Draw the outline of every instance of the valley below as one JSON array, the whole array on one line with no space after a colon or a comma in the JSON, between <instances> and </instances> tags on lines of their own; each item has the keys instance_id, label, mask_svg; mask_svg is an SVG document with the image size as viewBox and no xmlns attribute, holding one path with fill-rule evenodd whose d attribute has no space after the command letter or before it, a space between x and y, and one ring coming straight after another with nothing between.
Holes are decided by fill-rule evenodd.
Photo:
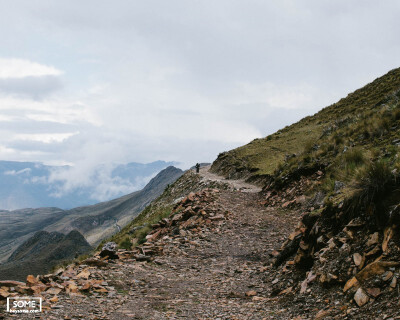
<instances>
[{"instance_id":1,"label":"valley below","mask_svg":"<svg viewBox=\"0 0 400 320\"><path fill-rule=\"evenodd\" d=\"M96 246L103 240L117 232L137 215L153 200L160 195L168 184L172 183L183 174L182 170L171 166L163 170L146 185L143 189L113 200L90 206L80 207L69 210L63 210L56 208L23 209L14 211L0 211L0 280L22 280L30 273L39 272L48 272L56 265L90 251L90 246ZM39 249L35 251L27 251L19 261L14 260L13 252L25 246L41 231L61 233L65 235L75 231L86 239L89 243L72 243L68 254L60 255L50 260L47 256L47 251L51 250L49 241L35 245ZM13 273L13 269L23 262L24 267Z\"/></svg>"}]
</instances>

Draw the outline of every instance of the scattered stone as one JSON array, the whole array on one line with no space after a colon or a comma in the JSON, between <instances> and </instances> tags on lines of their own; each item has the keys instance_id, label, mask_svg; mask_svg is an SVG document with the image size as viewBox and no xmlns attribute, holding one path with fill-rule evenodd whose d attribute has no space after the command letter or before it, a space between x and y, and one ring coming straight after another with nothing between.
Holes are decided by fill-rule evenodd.
<instances>
[{"instance_id":1,"label":"scattered stone","mask_svg":"<svg viewBox=\"0 0 400 320\"><path fill-rule=\"evenodd\" d=\"M25 286L25 283L24 282L8 280L2 280L4 281L0 281L0 287L12 287Z\"/></svg>"},{"instance_id":2,"label":"scattered stone","mask_svg":"<svg viewBox=\"0 0 400 320\"><path fill-rule=\"evenodd\" d=\"M90 275L90 272L88 268L85 269L78 274L77 277L79 279L83 278L84 279L88 279Z\"/></svg>"},{"instance_id":3,"label":"scattered stone","mask_svg":"<svg viewBox=\"0 0 400 320\"><path fill-rule=\"evenodd\" d=\"M305 280L301 283L301 286L300 293L303 294L305 293L308 285L310 283L316 279L316 275L313 274L312 271L310 271L307 276Z\"/></svg>"},{"instance_id":4,"label":"scattered stone","mask_svg":"<svg viewBox=\"0 0 400 320\"><path fill-rule=\"evenodd\" d=\"M359 288L356 292L354 296L354 299L358 306L361 307L365 305L369 300L369 298L367 294L366 294L362 288Z\"/></svg>"},{"instance_id":5,"label":"scattered stone","mask_svg":"<svg viewBox=\"0 0 400 320\"><path fill-rule=\"evenodd\" d=\"M316 315L314 319L315 320L320 320L324 319L330 315L331 314L331 310L320 310Z\"/></svg>"},{"instance_id":6,"label":"scattered stone","mask_svg":"<svg viewBox=\"0 0 400 320\"><path fill-rule=\"evenodd\" d=\"M356 275L356 278L360 281L364 281L374 276L383 274L386 270L387 268L391 267L395 267L400 265L400 262L390 262L380 261L376 261L374 262L373 262L368 265Z\"/></svg>"},{"instance_id":7,"label":"scattered stone","mask_svg":"<svg viewBox=\"0 0 400 320\"><path fill-rule=\"evenodd\" d=\"M236 192L234 196L225 197L221 206L213 200L214 191L194 193L175 202L171 217L151 225L152 230L146 238L146 242L131 251L111 249L119 259L114 262L108 252L95 256L56 274L30 279L30 288L21 282L16 290L0 287L0 296L34 291L43 296L48 319L108 319L118 311L123 317L152 319L156 317L174 319L197 312L200 319L301 319L305 318L324 319L352 318L359 310L348 306L352 296L359 307L378 297L379 303L388 292L397 286L396 270L397 264L380 260L390 257L394 261L397 255L372 256L381 252L393 253L390 232L383 236L383 242L374 234L368 239L370 248L365 247L367 233L363 235L365 223L354 218L346 227L346 231L339 227L337 234L322 224L315 223L314 217L298 226L290 237L295 248L278 269L271 267L272 257L279 256L285 236L295 225L291 220L297 219L303 211L299 210L281 210L277 213L273 208L298 208L304 201L297 201L301 196L298 187L292 186L281 192L271 192L262 206L263 211L256 212L261 201L254 195L245 206L235 198L244 196L244 192ZM323 284L345 284L343 291L348 293L337 292L337 285L321 288L319 283L310 284L318 277ZM299 282L298 267L306 277ZM311 183L319 182L316 172ZM306 259L315 258L313 267ZM293 263L299 256L302 264ZM242 290L245 284L253 290ZM376 305L371 303L368 307L368 311ZM363 269L366 259L370 264ZM377 250L367 257L368 251ZM144 261L154 261L154 263L140 263ZM256 292L262 292L263 297L258 296ZM341 219L339 212L335 218ZM319 208L314 202L312 207Z\"/></svg>"},{"instance_id":8,"label":"scattered stone","mask_svg":"<svg viewBox=\"0 0 400 320\"><path fill-rule=\"evenodd\" d=\"M149 256L148 256L141 254L137 254L139 255L135 255L134 258L135 259L137 260L135 261L144 261L148 262L152 260L153 259Z\"/></svg>"},{"instance_id":9,"label":"scattered stone","mask_svg":"<svg viewBox=\"0 0 400 320\"><path fill-rule=\"evenodd\" d=\"M384 273L382 277L382 278L385 282L390 280L393 276L393 272L389 271L388 271Z\"/></svg>"},{"instance_id":10,"label":"scattered stone","mask_svg":"<svg viewBox=\"0 0 400 320\"><path fill-rule=\"evenodd\" d=\"M397 277L393 277L391 282L390 285L391 288L395 288L397 285Z\"/></svg>"},{"instance_id":11,"label":"scattered stone","mask_svg":"<svg viewBox=\"0 0 400 320\"><path fill-rule=\"evenodd\" d=\"M363 258L362 257L359 253L355 253L354 255L353 253L353 259L356 266L360 266L361 263Z\"/></svg>"},{"instance_id":12,"label":"scattered stone","mask_svg":"<svg viewBox=\"0 0 400 320\"><path fill-rule=\"evenodd\" d=\"M82 264L89 265L87 266L104 267L108 265L108 263L106 261L97 259L95 258L90 258L83 261L82 260Z\"/></svg>"},{"instance_id":13,"label":"scattered stone","mask_svg":"<svg viewBox=\"0 0 400 320\"><path fill-rule=\"evenodd\" d=\"M39 279L38 281L37 277L35 277L32 275L28 275L26 280L26 284L31 287L32 286L33 286L39 283Z\"/></svg>"},{"instance_id":14,"label":"scattered stone","mask_svg":"<svg viewBox=\"0 0 400 320\"><path fill-rule=\"evenodd\" d=\"M394 228L390 227L389 227L385 229L384 234L384 239L382 243L382 250L383 252L387 252L388 248L388 244L392 237L394 233Z\"/></svg>"},{"instance_id":15,"label":"scattered stone","mask_svg":"<svg viewBox=\"0 0 400 320\"><path fill-rule=\"evenodd\" d=\"M339 181L335 181L334 186L334 191L337 192L341 189L345 187L345 184L343 182Z\"/></svg>"},{"instance_id":16,"label":"scattered stone","mask_svg":"<svg viewBox=\"0 0 400 320\"><path fill-rule=\"evenodd\" d=\"M4 299L10 296L11 293L7 290L5 289L7 288L0 288L0 298L3 298Z\"/></svg>"},{"instance_id":17,"label":"scattered stone","mask_svg":"<svg viewBox=\"0 0 400 320\"><path fill-rule=\"evenodd\" d=\"M375 246L375 247L364 255L367 257L375 255L381 251L381 248L379 246Z\"/></svg>"},{"instance_id":18,"label":"scattered stone","mask_svg":"<svg viewBox=\"0 0 400 320\"><path fill-rule=\"evenodd\" d=\"M60 288L52 287L50 288L46 291L46 293L54 295L58 295L62 290Z\"/></svg>"},{"instance_id":19,"label":"scattered stone","mask_svg":"<svg viewBox=\"0 0 400 320\"><path fill-rule=\"evenodd\" d=\"M344 287L343 291L345 292L347 291L354 286L358 286L359 284L359 283L356 277L353 277L347 281Z\"/></svg>"},{"instance_id":20,"label":"scattered stone","mask_svg":"<svg viewBox=\"0 0 400 320\"><path fill-rule=\"evenodd\" d=\"M378 243L379 241L379 234L380 233L376 232L372 234L369 238L366 244L368 247Z\"/></svg>"},{"instance_id":21,"label":"scattered stone","mask_svg":"<svg viewBox=\"0 0 400 320\"><path fill-rule=\"evenodd\" d=\"M117 252L117 244L114 242L107 242L103 247L100 253L100 257L104 258L107 257L109 258L107 259L117 259L119 258Z\"/></svg>"},{"instance_id":22,"label":"scattered stone","mask_svg":"<svg viewBox=\"0 0 400 320\"><path fill-rule=\"evenodd\" d=\"M257 292L253 290L249 290L251 291L248 291L244 294L248 297L252 297L257 295Z\"/></svg>"},{"instance_id":23,"label":"scattered stone","mask_svg":"<svg viewBox=\"0 0 400 320\"><path fill-rule=\"evenodd\" d=\"M367 293L371 296L375 298L376 298L381 294L381 290L378 288L367 288Z\"/></svg>"}]
</instances>

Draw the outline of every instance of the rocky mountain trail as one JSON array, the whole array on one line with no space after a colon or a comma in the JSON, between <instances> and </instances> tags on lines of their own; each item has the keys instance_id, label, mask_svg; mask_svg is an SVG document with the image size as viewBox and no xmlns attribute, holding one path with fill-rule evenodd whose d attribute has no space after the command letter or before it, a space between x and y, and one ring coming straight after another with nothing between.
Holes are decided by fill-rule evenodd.
<instances>
[{"instance_id":1,"label":"rocky mountain trail","mask_svg":"<svg viewBox=\"0 0 400 320\"><path fill-rule=\"evenodd\" d=\"M190 194L175 205L172 215L160 221L147 236L144 243L130 251L120 249L115 251L117 256L99 254L76 265L72 265L51 275L35 277L30 276L25 285L1 287L0 294L3 298L23 293L42 295L44 300L45 319L186 319L274 319L290 318L290 310L280 308L277 297L270 298L270 286L266 279L266 273L270 270L273 253L285 239L285 235L297 225L297 212L269 209L263 205L257 188L238 181L226 181L222 178L214 177L213 181L220 181L229 186L219 189L208 189ZM210 175L203 171L200 176L206 180ZM109 244L107 250L112 250Z\"/></svg>"},{"instance_id":2,"label":"rocky mountain trail","mask_svg":"<svg viewBox=\"0 0 400 320\"><path fill-rule=\"evenodd\" d=\"M242 179L227 179L221 176L214 173L210 172L211 165L201 167L199 173L203 180L216 181L218 182L227 184L232 188L236 190L240 190L242 192L257 193L259 192L263 189L252 184L250 184L246 182Z\"/></svg>"},{"instance_id":3,"label":"rocky mountain trail","mask_svg":"<svg viewBox=\"0 0 400 320\"><path fill-rule=\"evenodd\" d=\"M107 243L100 252L78 264L74 264L58 270L52 274L37 277L29 276L25 283L11 282L0 282L0 304L7 297L26 295L43 296L44 319L257 319L398 319L398 262L385 258L385 252L395 253L394 235L387 229L384 236L366 231L359 220L351 221L341 233L328 235L324 233L320 248L316 248L313 253L314 262L308 265L302 258L310 247L304 235L311 230L305 219L312 206L323 206L313 197L303 197L303 191L319 181L320 173L307 179L301 179L281 190L264 190L260 194L255 187L248 187L241 181L226 180L218 176L213 177L205 168L199 174L204 189L175 201L171 215L152 225L151 230L140 245L131 250L119 249L112 243ZM213 188L206 188L208 177L212 177ZM4 314L4 318L14 318L9 314Z\"/></svg>"}]
</instances>

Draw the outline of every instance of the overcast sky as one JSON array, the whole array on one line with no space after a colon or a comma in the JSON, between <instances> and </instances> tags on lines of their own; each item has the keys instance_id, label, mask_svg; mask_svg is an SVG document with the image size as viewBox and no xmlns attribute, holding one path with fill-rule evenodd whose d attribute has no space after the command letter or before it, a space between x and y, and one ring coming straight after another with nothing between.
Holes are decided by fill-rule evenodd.
<instances>
[{"instance_id":1,"label":"overcast sky","mask_svg":"<svg viewBox=\"0 0 400 320\"><path fill-rule=\"evenodd\" d=\"M132 0L71 0L65 1L43 0L2 0L0 6L0 160L39 161L49 164L74 164L82 173L99 163L164 160L181 162L183 169L199 161L213 161L220 152L245 144L255 138L264 136L319 110L392 69L400 66L400 1L349 1L299 0L295 1L227 0L136 1Z\"/></svg>"}]
</instances>

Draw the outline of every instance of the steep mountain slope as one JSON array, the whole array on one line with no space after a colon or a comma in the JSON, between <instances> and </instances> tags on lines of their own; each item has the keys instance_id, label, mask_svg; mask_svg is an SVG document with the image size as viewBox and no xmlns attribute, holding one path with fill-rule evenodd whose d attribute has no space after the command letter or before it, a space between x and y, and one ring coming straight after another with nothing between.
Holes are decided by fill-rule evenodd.
<instances>
[{"instance_id":1,"label":"steep mountain slope","mask_svg":"<svg viewBox=\"0 0 400 320\"><path fill-rule=\"evenodd\" d=\"M37 209L25 209L14 211L0 211L0 263L5 261L14 250L22 243L29 238L36 232L44 229L59 220L65 215L65 211L58 208L39 208Z\"/></svg>"},{"instance_id":2,"label":"steep mountain slope","mask_svg":"<svg viewBox=\"0 0 400 320\"><path fill-rule=\"evenodd\" d=\"M182 170L170 166L162 171L148 183L144 189L110 201L101 203L91 206L81 207L65 211L57 208L23 209L9 212L7 211L0 211L0 262L4 262L13 251L36 232L42 230L68 233L73 230L77 230L83 234L90 244L95 245L103 239L110 236L121 228L130 221L138 214L154 199L161 194L165 187L173 182L183 174Z\"/></svg>"},{"instance_id":3,"label":"steep mountain slope","mask_svg":"<svg viewBox=\"0 0 400 320\"><path fill-rule=\"evenodd\" d=\"M248 145L220 155L213 165L213 170L229 177L241 176L264 186L264 205L272 209L300 208L301 220L277 253L274 264L277 270L268 275L275 295L286 295L299 301L310 303L309 298L328 300L327 308L321 311L319 316L323 317L340 314L347 310L352 314L352 306L363 307L364 314L377 314L381 308L387 308L395 316L393 302L399 289L398 280L400 276L400 192L400 161L399 157L400 137L400 69L395 69L316 114L263 139L254 141ZM288 299L284 307L293 307Z\"/></svg>"},{"instance_id":4,"label":"steep mountain slope","mask_svg":"<svg viewBox=\"0 0 400 320\"><path fill-rule=\"evenodd\" d=\"M386 145L389 140L397 135L397 131L390 130L397 120L392 123L388 120L383 122L380 118L395 110L400 96L400 68L393 70L362 88L350 94L336 103L323 109L313 116L307 117L263 139L257 139L242 147L220 154L212 166L212 171L231 178L236 177L246 178L264 185L269 182L271 177L278 168L278 164L283 163L290 158L295 158L291 161L298 163L299 159L292 156L307 152L316 144L322 148L331 148L334 143L335 148L343 147L346 143L349 148L351 141L364 144L367 137L372 143L374 138L380 139L383 131L389 131L381 145Z\"/></svg>"},{"instance_id":5,"label":"steep mountain slope","mask_svg":"<svg viewBox=\"0 0 400 320\"><path fill-rule=\"evenodd\" d=\"M68 166L48 166L40 163L7 161L0 161L0 208L12 210L23 208L52 207L56 207L64 209L68 209L79 206L94 204L100 200L105 201L124 195L129 192L143 188L150 177L173 163L161 161L146 164L136 163L132 163L109 166L98 166L93 174L87 177L87 181L84 185L80 186L64 188L66 182L65 177L72 168ZM105 181L113 186L108 185L109 190L100 195L98 188Z\"/></svg>"},{"instance_id":6,"label":"steep mountain slope","mask_svg":"<svg viewBox=\"0 0 400 320\"><path fill-rule=\"evenodd\" d=\"M54 266L63 262L74 258L91 250L92 248L85 239L78 231L74 230L66 235L56 232L50 232L42 231L38 232L18 247L9 258L5 264L0 265L0 280L24 280L28 274L48 273Z\"/></svg>"},{"instance_id":7,"label":"steep mountain slope","mask_svg":"<svg viewBox=\"0 0 400 320\"><path fill-rule=\"evenodd\" d=\"M183 174L183 171L171 166L162 171L155 177L141 190L111 201L90 206L77 208L67 211L65 217L46 229L53 231L57 231L65 233L73 229L80 231L92 245L96 245L102 240L117 232L129 222L138 214L153 200L160 195L167 186L172 183Z\"/></svg>"}]
</instances>

